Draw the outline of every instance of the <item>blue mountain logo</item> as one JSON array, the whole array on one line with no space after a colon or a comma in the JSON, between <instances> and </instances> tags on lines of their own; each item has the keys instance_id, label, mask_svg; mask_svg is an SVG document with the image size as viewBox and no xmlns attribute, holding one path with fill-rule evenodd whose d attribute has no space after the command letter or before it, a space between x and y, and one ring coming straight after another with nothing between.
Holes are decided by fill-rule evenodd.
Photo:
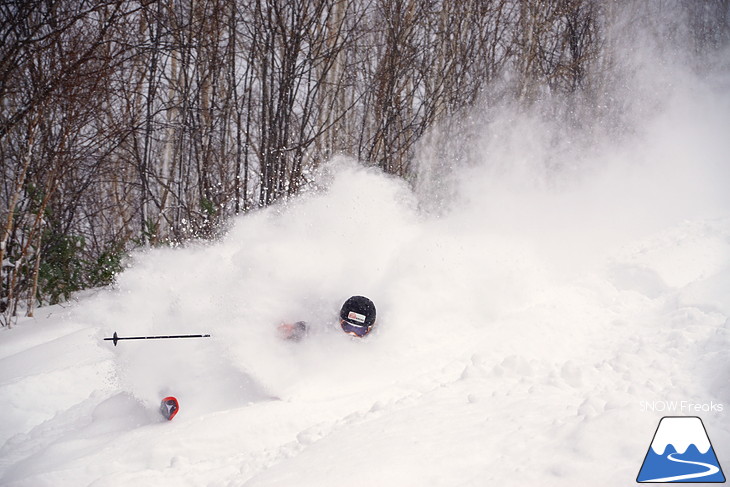
<instances>
[{"instance_id":1,"label":"blue mountain logo","mask_svg":"<svg viewBox=\"0 0 730 487\"><path fill-rule=\"evenodd\" d=\"M700 417L664 417L660 421L637 478L638 483L700 482L705 483L724 483L726 480L716 455Z\"/></svg>"}]
</instances>

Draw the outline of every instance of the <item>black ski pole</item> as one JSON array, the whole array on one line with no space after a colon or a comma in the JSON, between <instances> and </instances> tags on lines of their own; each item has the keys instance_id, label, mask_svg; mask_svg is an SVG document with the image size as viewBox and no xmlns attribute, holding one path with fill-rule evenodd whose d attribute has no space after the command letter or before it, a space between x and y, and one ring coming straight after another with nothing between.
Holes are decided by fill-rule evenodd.
<instances>
[{"instance_id":1,"label":"black ski pole","mask_svg":"<svg viewBox=\"0 0 730 487\"><path fill-rule=\"evenodd\" d=\"M167 339L190 338L203 338L212 336L207 334L176 335L152 336L145 336L123 337L119 337L115 331L113 337L106 337L102 340L108 341L109 340L113 341L115 347L118 341L125 340L137 340L160 339Z\"/></svg>"}]
</instances>

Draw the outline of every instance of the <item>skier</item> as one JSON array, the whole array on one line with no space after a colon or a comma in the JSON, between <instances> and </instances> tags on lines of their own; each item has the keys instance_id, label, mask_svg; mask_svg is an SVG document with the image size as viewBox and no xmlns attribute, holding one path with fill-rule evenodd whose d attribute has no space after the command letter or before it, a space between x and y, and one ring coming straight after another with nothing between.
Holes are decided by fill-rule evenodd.
<instances>
[{"instance_id":1,"label":"skier","mask_svg":"<svg viewBox=\"0 0 730 487\"><path fill-rule=\"evenodd\" d=\"M340 311L340 326L343 331L348 334L357 337L363 337L369 333L375 324L376 318L376 309L374 303L366 297L362 296L354 296L345 301Z\"/></svg>"},{"instance_id":2,"label":"skier","mask_svg":"<svg viewBox=\"0 0 730 487\"><path fill-rule=\"evenodd\" d=\"M346 333L355 337L361 338L367 335L372 329L375 324L376 318L376 309L374 303L366 297L362 296L353 296L345 301L340 310L339 319L340 328ZM308 333L310 328L307 323L303 321L292 323L284 323L280 325L278 329L281 337L287 340L294 341L301 341Z\"/></svg>"}]
</instances>

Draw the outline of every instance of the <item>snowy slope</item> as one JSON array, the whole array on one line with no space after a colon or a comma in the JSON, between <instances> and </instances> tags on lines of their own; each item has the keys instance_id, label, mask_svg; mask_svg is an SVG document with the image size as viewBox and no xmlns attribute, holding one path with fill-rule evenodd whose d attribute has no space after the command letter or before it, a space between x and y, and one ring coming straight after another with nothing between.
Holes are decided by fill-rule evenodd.
<instances>
[{"instance_id":1,"label":"snowy slope","mask_svg":"<svg viewBox=\"0 0 730 487\"><path fill-rule=\"evenodd\" d=\"M521 148L505 134L545 131L532 120L509 117L485 151L484 161L453 176L455 198L440 217L419 210L420 200L404 183L346 160L332 161L317 178L321 189L276 207L240 218L221 242L137 253L114 289L98 290L69 305L38 310L37 317L0 331L0 484L7 486L338 486L625 485L633 483L660 418L672 412L647 409L647 404L681 404L675 414L701 416L722 466L730 470L730 321L730 201L727 196L730 108L727 90L699 85L677 93L631 143L594 147L589 170L556 182L537 170L548 147L538 141ZM342 301L354 293L370 296L378 306L378 330L363 341L354 341L333 329L333 319ZM302 344L281 343L273 332L277 323L301 319L319 325L319 331ZM116 331L121 335L211 333L211 339L112 343L101 340ZM155 408L167 393L179 397L182 409L173 422L162 422ZM586 157L567 150L563 157Z\"/></svg>"}]
</instances>

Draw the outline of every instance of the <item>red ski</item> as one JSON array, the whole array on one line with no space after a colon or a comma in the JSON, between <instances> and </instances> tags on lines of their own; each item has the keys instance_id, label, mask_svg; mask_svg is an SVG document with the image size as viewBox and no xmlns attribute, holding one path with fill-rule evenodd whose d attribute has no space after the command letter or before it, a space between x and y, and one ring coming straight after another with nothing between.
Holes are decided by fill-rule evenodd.
<instances>
[{"instance_id":1,"label":"red ski","mask_svg":"<svg viewBox=\"0 0 730 487\"><path fill-rule=\"evenodd\" d=\"M178 400L174 397L171 396L163 398L161 403L160 410L161 414L168 420L172 420L179 410L179 405Z\"/></svg>"}]
</instances>

